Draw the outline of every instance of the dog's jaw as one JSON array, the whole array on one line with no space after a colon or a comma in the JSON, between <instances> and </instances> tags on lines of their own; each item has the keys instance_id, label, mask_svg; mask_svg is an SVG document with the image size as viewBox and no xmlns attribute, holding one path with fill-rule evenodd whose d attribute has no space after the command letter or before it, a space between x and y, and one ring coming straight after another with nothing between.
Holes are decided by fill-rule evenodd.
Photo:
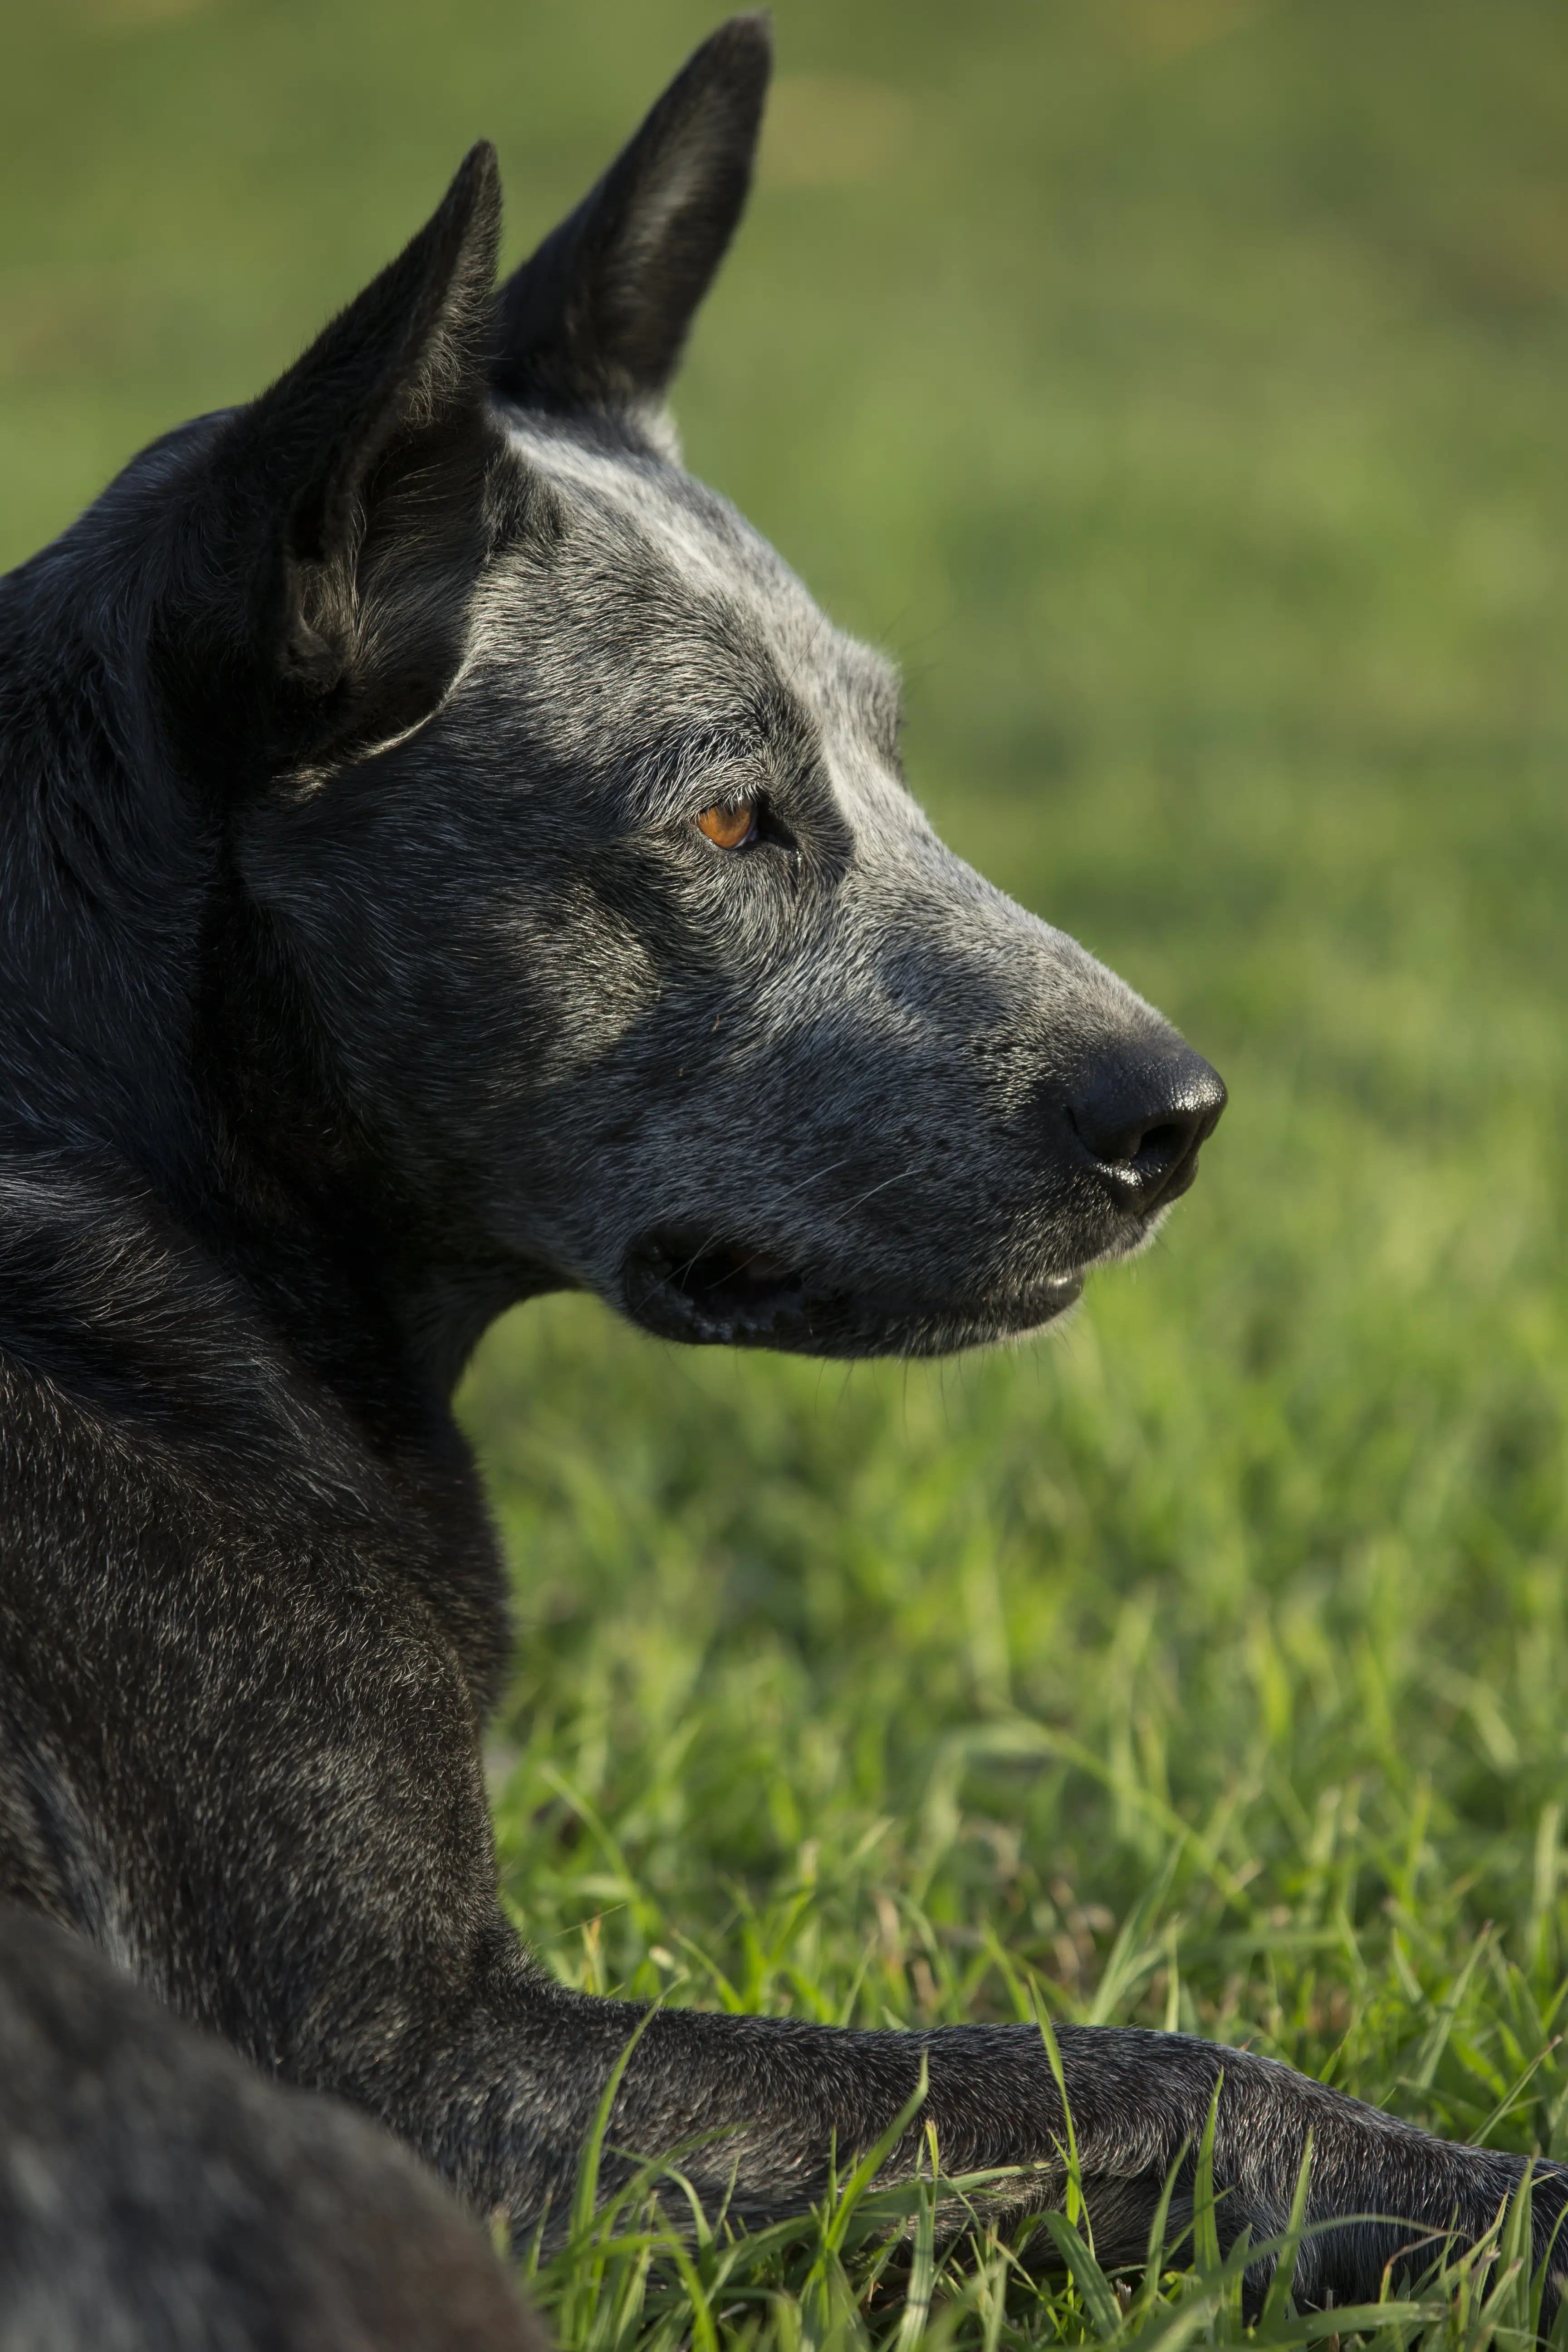
<instances>
[{"instance_id":1,"label":"dog's jaw","mask_svg":"<svg viewBox=\"0 0 1568 2352\"><path fill-rule=\"evenodd\" d=\"M793 1268L761 1249L658 1234L634 1246L625 1263L621 1303L630 1318L657 1336L692 1344L730 1345L844 1359L942 1354L976 1348L1037 1330L1064 1314L1081 1297L1084 1276L1079 1268L1037 1277L1025 1285L982 1298L895 1296L885 1288L858 1289Z\"/></svg>"}]
</instances>

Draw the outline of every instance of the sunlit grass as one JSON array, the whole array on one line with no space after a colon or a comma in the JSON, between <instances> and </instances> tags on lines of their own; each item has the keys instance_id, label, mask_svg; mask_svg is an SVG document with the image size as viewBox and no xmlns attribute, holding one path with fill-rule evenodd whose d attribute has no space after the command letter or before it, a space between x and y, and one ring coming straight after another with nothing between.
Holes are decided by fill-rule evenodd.
<instances>
[{"instance_id":1,"label":"sunlit grass","mask_svg":"<svg viewBox=\"0 0 1568 2352\"><path fill-rule=\"evenodd\" d=\"M531 1310L497 1336L468 1399L520 1571L520 1673L490 1750L506 1897L548 1968L575 1986L843 2023L918 2024L1005 2016L1175 2026L1276 2055L1443 2133L1487 2144L1568 2154L1560 1706L1568 1659L1539 1496L1521 1506L1487 1381L1455 1377L1412 1431L1373 1409L1352 1415L1330 1379L1302 1434L1262 1373L1180 1390L1185 1342L1143 1328L1142 1284L1125 1283L1093 1331L1037 1351L908 1374L667 1357L575 1301ZM932 2309L969 2342L1095 2334L1079 2290L1035 2277L995 2245L949 2249ZM817 2223L722 2258L712 2325L821 2342ZM592 2260L647 2263L623 2326L671 2326L682 2295L623 2201ZM1215 2341L1236 2321L1227 2287L1186 2273L1154 2308L1116 2309L1119 2333L1173 2325ZM898 2333L868 2284L887 2248L873 2230L836 2285L838 2332ZM1468 2344L1506 2323L1473 2264L1444 2326ZM580 2325L582 2285L570 2250L549 2265L544 2290ZM1376 2323L1403 2344L1418 2327L1410 2314ZM1359 1493L1382 1524L1357 1525Z\"/></svg>"}]
</instances>

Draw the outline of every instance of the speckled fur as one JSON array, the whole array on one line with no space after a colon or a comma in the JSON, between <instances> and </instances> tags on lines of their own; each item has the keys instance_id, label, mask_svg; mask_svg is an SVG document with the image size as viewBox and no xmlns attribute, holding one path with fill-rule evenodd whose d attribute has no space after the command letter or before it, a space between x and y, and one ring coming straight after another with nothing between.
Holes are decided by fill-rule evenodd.
<instances>
[{"instance_id":1,"label":"speckled fur","mask_svg":"<svg viewBox=\"0 0 1568 2352\"><path fill-rule=\"evenodd\" d=\"M1071 941L1008 902L941 845L900 780L896 683L882 660L838 635L744 521L683 472L658 409L687 326L743 202L767 63L763 26L740 18L700 51L608 176L491 308L498 203L493 158L477 150L427 229L269 394L158 444L0 594L0 1891L71 1935L78 2001L113 2042L129 1975L167 2007L169 2082L208 2063L206 2027L260 2072L214 2125L274 2180L301 2113L259 2078L333 2093L390 2126L479 2212L560 2219L600 2088L641 2013L563 1990L533 1966L500 1911L477 1744L507 1650L499 1557L448 1397L475 1338L502 1307L552 1286L587 1286L657 1331L849 1355L964 1346L1049 1319L1086 1267L1142 1244L1155 1218L1118 1206L1077 1139L1074 1093L1110 1063L1135 1070L1184 1050L1159 1017ZM1065 2032L1061 2050L1102 2248L1137 2252L1165 2168L1197 2138L1223 2067L1215 2157L1226 2231L1280 2224L1311 2129L1313 2216L1381 2214L1312 2241L1300 2291L1359 2299L1419 2230L1487 2227L1519 2163L1436 2141L1265 2061L1173 2035ZM717 2132L687 2170L756 2221L795 2211L899 2111L924 2059L945 2164L1032 2166L1016 2202L1054 2196L1062 2116L1038 2036L1020 2028L860 2033L753 2018L660 2012L647 2024L616 2102L611 2142L648 2155ZM768 823L742 856L703 837L696 813L745 796ZM37 1951L0 1924L0 1986L25 2006ZM69 2144L90 2212L116 2154L81 2132ZM741 1267L727 1289L682 1288L683 1268L719 1249ZM191 2128L178 2097L149 2098L142 2143Z\"/></svg>"}]
</instances>

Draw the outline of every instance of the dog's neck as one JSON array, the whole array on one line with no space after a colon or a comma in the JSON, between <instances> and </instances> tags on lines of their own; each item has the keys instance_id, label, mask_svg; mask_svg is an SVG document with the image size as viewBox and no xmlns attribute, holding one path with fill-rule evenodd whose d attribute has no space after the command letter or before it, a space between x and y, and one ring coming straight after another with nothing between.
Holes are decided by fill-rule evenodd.
<instances>
[{"instance_id":1,"label":"dog's neck","mask_svg":"<svg viewBox=\"0 0 1568 2352\"><path fill-rule=\"evenodd\" d=\"M124 1153L163 1190L187 1179L195 1136L192 1102L179 1052L195 972L202 898L212 851L138 738L126 673L134 661L133 630L111 575L86 576L67 539L0 583L0 1063L5 1078L0 1129L11 1145Z\"/></svg>"},{"instance_id":2,"label":"dog's neck","mask_svg":"<svg viewBox=\"0 0 1568 2352\"><path fill-rule=\"evenodd\" d=\"M525 1268L492 1263L392 1183L371 1139L342 1110L286 957L232 874L221 813L203 809L162 751L142 689L136 567L106 568L101 537L90 572L68 538L0 584L0 1151L68 1166L145 1195L246 1287L280 1343L336 1396L384 1452L444 1451L450 1442L449 1391L479 1334L500 1309L541 1283Z\"/></svg>"}]
</instances>

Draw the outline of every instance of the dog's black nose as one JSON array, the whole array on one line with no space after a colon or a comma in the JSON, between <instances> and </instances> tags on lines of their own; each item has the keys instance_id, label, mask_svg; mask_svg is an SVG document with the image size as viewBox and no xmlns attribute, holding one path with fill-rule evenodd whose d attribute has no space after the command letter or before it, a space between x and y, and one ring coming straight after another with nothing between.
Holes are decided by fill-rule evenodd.
<instances>
[{"instance_id":1,"label":"dog's black nose","mask_svg":"<svg viewBox=\"0 0 1568 2352\"><path fill-rule=\"evenodd\" d=\"M1107 1055L1088 1070L1068 1106L1074 1129L1096 1172L1120 1208L1144 1214L1178 1198L1195 1176L1199 1150L1218 1121L1228 1099L1223 1080L1203 1058L1178 1039L1168 1051L1120 1052Z\"/></svg>"}]
</instances>

